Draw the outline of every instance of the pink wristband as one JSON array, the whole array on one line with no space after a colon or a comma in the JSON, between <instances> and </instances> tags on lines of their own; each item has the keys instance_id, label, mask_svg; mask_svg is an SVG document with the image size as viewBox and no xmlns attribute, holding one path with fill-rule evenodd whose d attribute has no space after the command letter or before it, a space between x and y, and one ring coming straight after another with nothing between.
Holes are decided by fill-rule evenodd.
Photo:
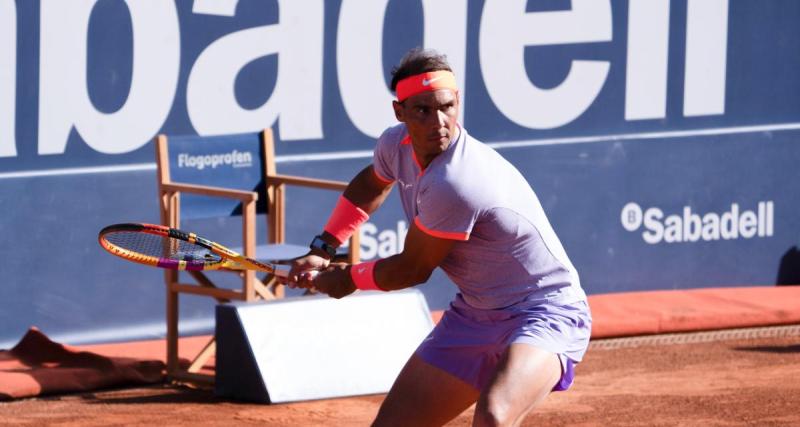
<instances>
[{"instance_id":1,"label":"pink wristband","mask_svg":"<svg viewBox=\"0 0 800 427\"><path fill-rule=\"evenodd\" d=\"M351 277L357 289L366 290L376 290L385 291L378 286L374 279L374 270L377 260L351 265L350 272Z\"/></svg>"},{"instance_id":2,"label":"pink wristband","mask_svg":"<svg viewBox=\"0 0 800 427\"><path fill-rule=\"evenodd\" d=\"M354 204L342 195L339 199L327 223L323 229L336 238L340 244L344 243L355 231L358 227L368 219L369 215L363 210Z\"/></svg>"}]
</instances>

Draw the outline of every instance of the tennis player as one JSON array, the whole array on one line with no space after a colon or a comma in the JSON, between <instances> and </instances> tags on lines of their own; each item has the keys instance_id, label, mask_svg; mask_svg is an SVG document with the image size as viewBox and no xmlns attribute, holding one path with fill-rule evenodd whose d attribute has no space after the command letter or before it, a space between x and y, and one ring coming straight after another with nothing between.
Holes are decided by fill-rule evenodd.
<instances>
[{"instance_id":1,"label":"tennis player","mask_svg":"<svg viewBox=\"0 0 800 427\"><path fill-rule=\"evenodd\" d=\"M458 87L445 57L430 50L415 49L407 53L393 73L391 87L398 97L391 105L399 124L386 130L379 138L371 165L362 170L348 185L321 234L314 238L309 255L295 261L289 276L292 286L312 288L339 299L359 289L393 291L424 283L439 266L460 289L441 320L408 361L381 406L374 425L422 426L445 424L476 402L474 425L516 425L553 390L567 390L574 378L574 365L581 361L589 342L591 317L576 271L548 221L536 195L519 171L492 149L470 136L457 120L460 108ZM336 248L379 208L393 187L397 187L410 227L401 254L353 265L330 262ZM310 270L320 271L312 280Z\"/></svg>"}]
</instances>

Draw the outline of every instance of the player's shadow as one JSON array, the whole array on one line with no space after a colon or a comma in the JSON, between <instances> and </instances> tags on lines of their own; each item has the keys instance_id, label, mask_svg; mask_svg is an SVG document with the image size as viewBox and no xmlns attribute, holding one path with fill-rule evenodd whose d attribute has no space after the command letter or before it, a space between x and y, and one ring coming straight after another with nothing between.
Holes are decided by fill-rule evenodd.
<instances>
[{"instance_id":1,"label":"player's shadow","mask_svg":"<svg viewBox=\"0 0 800 427\"><path fill-rule=\"evenodd\" d=\"M776 281L776 285L780 286L789 285L800 285L800 250L796 245L787 251L781 258Z\"/></svg>"},{"instance_id":2,"label":"player's shadow","mask_svg":"<svg viewBox=\"0 0 800 427\"><path fill-rule=\"evenodd\" d=\"M164 385L145 388L141 388L131 391L126 391L122 393L105 393L101 392L91 393L87 393L81 396L84 401L91 404L129 404L133 405L140 404L212 404L224 402L229 403L238 403L236 402L215 396L212 390L196 389L186 387Z\"/></svg>"},{"instance_id":3,"label":"player's shadow","mask_svg":"<svg viewBox=\"0 0 800 427\"><path fill-rule=\"evenodd\" d=\"M765 353L788 354L800 353L800 344L796 344L792 345L786 345L764 346L749 346L735 347L734 350L739 351L758 352Z\"/></svg>"}]
</instances>

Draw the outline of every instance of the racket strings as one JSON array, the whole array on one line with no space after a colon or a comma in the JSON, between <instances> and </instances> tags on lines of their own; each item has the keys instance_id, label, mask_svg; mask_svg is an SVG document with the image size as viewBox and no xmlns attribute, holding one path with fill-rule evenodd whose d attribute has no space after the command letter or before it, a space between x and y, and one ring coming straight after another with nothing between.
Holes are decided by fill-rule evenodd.
<instances>
[{"instance_id":1,"label":"racket strings","mask_svg":"<svg viewBox=\"0 0 800 427\"><path fill-rule=\"evenodd\" d=\"M106 235L105 239L113 245L126 250L148 256L178 261L195 261L207 263L221 262L221 257L215 254L206 248L186 241L166 236L137 232L118 231Z\"/></svg>"}]
</instances>

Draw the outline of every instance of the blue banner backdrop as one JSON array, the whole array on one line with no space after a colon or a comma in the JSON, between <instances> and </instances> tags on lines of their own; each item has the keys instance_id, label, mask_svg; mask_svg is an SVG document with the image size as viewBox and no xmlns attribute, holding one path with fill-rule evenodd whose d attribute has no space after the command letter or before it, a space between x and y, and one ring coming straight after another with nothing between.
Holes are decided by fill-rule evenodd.
<instances>
[{"instance_id":1,"label":"blue banner backdrop","mask_svg":"<svg viewBox=\"0 0 800 427\"><path fill-rule=\"evenodd\" d=\"M33 324L60 341L76 343L158 337L164 334L164 289L162 272L125 262L104 253L96 243L96 231L112 222L158 222L153 139L158 132L178 135L243 133L274 126L279 172L347 181L369 162L376 135L394 122L390 106L389 72L405 51L416 46L433 47L448 55L462 87L464 127L513 162L532 184L590 293L725 286L775 285L779 271L798 271L796 255L800 241L800 29L800 2L729 0L393 0L218 0L140 1L0 0L0 231L0 347L9 347ZM364 258L385 257L401 249L407 225L393 196L362 230ZM300 190L289 192L288 240L305 244L320 228L337 196ZM185 296L180 309L183 332L209 332L213 326L212 300ZM433 308L444 308L456 289L438 272L422 289ZM239 244L236 218L222 224L197 222L192 227L223 243Z\"/></svg>"}]
</instances>

